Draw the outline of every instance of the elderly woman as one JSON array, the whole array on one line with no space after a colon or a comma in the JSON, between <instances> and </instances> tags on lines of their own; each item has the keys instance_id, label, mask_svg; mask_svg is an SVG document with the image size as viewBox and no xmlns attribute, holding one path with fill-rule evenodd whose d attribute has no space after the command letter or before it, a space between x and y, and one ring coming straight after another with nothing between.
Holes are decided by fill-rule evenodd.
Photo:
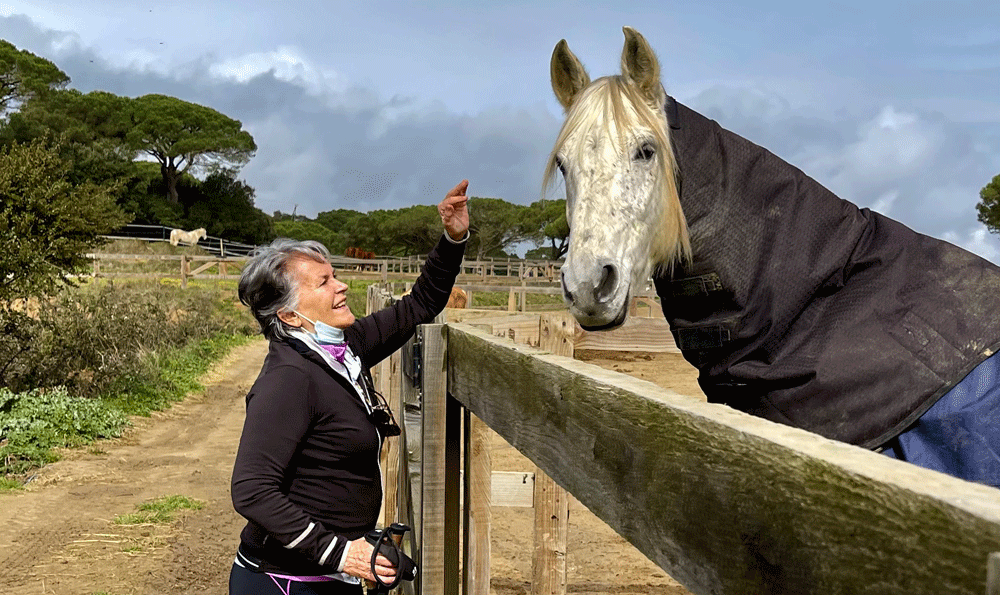
<instances>
[{"instance_id":1,"label":"elderly woman","mask_svg":"<svg viewBox=\"0 0 1000 595\"><path fill-rule=\"evenodd\" d=\"M239 297L250 309L271 344L261 372L247 395L245 423L232 476L232 496L235 510L247 519L230 577L230 595L305 594L361 594L362 579L373 580L371 560L373 549L364 536L375 527L383 497L379 453L386 436L399 432L373 388L368 369L401 347L413 334L417 325L431 321L445 306L461 264L468 235L467 180L450 191L438 207L446 233L431 252L410 293L394 305L358 320L346 305L347 286L337 279L327 257L329 252L318 242L281 239L257 250L240 277ZM384 556L377 556L376 571L383 583L392 583L397 571Z\"/></svg>"}]
</instances>

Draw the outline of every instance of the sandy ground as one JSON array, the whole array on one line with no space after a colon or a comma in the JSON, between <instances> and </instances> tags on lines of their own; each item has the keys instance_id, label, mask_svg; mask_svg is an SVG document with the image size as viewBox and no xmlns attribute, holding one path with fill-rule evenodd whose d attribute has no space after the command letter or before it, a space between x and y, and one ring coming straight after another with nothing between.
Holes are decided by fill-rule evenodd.
<instances>
[{"instance_id":1,"label":"sandy ground","mask_svg":"<svg viewBox=\"0 0 1000 595\"><path fill-rule=\"evenodd\" d=\"M267 347L261 340L236 349L205 378L206 390L149 418L138 418L124 437L64 453L63 459L40 470L24 491L0 496L0 593L75 595L187 594L226 593L228 574L243 521L232 509L228 483L243 421L243 397L256 376ZM678 595L688 593L587 510L571 512L567 558L568 592L576 594L629 593ZM492 592L501 595L529 594L533 515L530 509L494 508ZM578 358L671 388L683 394L700 395L692 368L676 354L579 352ZM180 512L174 522L164 525L121 526L111 522L116 516L134 511L136 504L172 493L202 500L204 509ZM497 437L494 455L495 470L531 471L530 463Z\"/></svg>"}]
</instances>

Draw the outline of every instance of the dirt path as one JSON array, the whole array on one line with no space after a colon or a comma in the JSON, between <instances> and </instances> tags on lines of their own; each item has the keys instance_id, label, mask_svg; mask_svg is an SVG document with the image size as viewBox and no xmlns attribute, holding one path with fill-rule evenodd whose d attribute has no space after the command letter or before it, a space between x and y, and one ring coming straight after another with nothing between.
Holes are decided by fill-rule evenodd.
<instances>
[{"instance_id":1,"label":"dirt path","mask_svg":"<svg viewBox=\"0 0 1000 595\"><path fill-rule=\"evenodd\" d=\"M255 341L235 350L206 377L207 390L147 419L140 417L122 439L98 443L87 449L67 452L62 460L42 469L24 492L0 497L0 593L87 595L93 593L126 594L188 594L223 593L242 522L231 506L229 480L243 420L245 394L256 376L266 351L265 341ZM129 513L141 502L169 494L180 494L205 502L202 510L182 512L171 525L121 526L110 522L118 515Z\"/></svg>"},{"instance_id":2,"label":"dirt path","mask_svg":"<svg viewBox=\"0 0 1000 595\"><path fill-rule=\"evenodd\" d=\"M66 453L61 461L43 468L23 492L0 495L0 593L79 595L188 594L225 593L229 570L243 521L232 509L229 491L230 473L243 422L245 393L255 378L267 348L262 339L236 349L205 378L206 390L150 418L139 418L124 437ZM687 592L585 509L572 515L567 556L569 591L576 594L635 593L680 595ZM532 526L531 509L495 509L492 592L498 595L513 595L530 593ZM580 358L691 394L697 389L691 369L677 356L669 354L603 354L598 352L581 354ZM116 516L134 511L136 504L173 493L198 499L206 504L202 510L181 512L173 523L166 525L121 526L111 522ZM494 458L497 470L529 470L527 461L498 438Z\"/></svg>"}]
</instances>

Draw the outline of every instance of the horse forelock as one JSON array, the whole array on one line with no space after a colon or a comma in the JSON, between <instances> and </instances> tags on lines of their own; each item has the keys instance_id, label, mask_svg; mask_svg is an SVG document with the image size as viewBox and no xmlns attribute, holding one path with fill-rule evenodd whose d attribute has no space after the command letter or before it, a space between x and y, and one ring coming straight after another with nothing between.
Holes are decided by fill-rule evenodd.
<instances>
[{"instance_id":1,"label":"horse forelock","mask_svg":"<svg viewBox=\"0 0 1000 595\"><path fill-rule=\"evenodd\" d=\"M565 153L571 155L583 151L588 134L573 135L576 131L599 128L597 132L606 134L617 143L621 152L626 152L631 130L643 129L652 134L657 146L657 161L662 217L660 224L653 234L650 249L650 264L671 270L675 263L690 261L691 251L689 234L680 201L676 178L677 168L663 106L652 106L643 97L640 90L619 75L599 78L580 93L573 105L567 110L566 119L549 156L544 173L543 194L547 191L555 177L558 154ZM568 142L575 137L576 143Z\"/></svg>"}]
</instances>

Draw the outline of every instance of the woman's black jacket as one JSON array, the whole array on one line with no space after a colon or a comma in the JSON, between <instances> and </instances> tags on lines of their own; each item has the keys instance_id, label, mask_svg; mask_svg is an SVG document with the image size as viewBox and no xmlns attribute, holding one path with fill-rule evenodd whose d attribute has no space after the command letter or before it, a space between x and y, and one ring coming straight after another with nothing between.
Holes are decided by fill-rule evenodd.
<instances>
[{"instance_id":1,"label":"woman's black jacket","mask_svg":"<svg viewBox=\"0 0 1000 595\"><path fill-rule=\"evenodd\" d=\"M246 419L233 471L231 488L234 508L249 521L241 534L241 550L288 574L315 575L337 573L348 542L358 538L375 527L382 501L379 453L383 440L370 421L358 391L300 340L272 340L261 371L246 398ZM366 370L399 349L413 334L418 325L430 322L446 305L463 258L465 243L456 244L443 237L432 251L410 293L395 304L372 315L357 319L344 336Z\"/></svg>"}]
</instances>

